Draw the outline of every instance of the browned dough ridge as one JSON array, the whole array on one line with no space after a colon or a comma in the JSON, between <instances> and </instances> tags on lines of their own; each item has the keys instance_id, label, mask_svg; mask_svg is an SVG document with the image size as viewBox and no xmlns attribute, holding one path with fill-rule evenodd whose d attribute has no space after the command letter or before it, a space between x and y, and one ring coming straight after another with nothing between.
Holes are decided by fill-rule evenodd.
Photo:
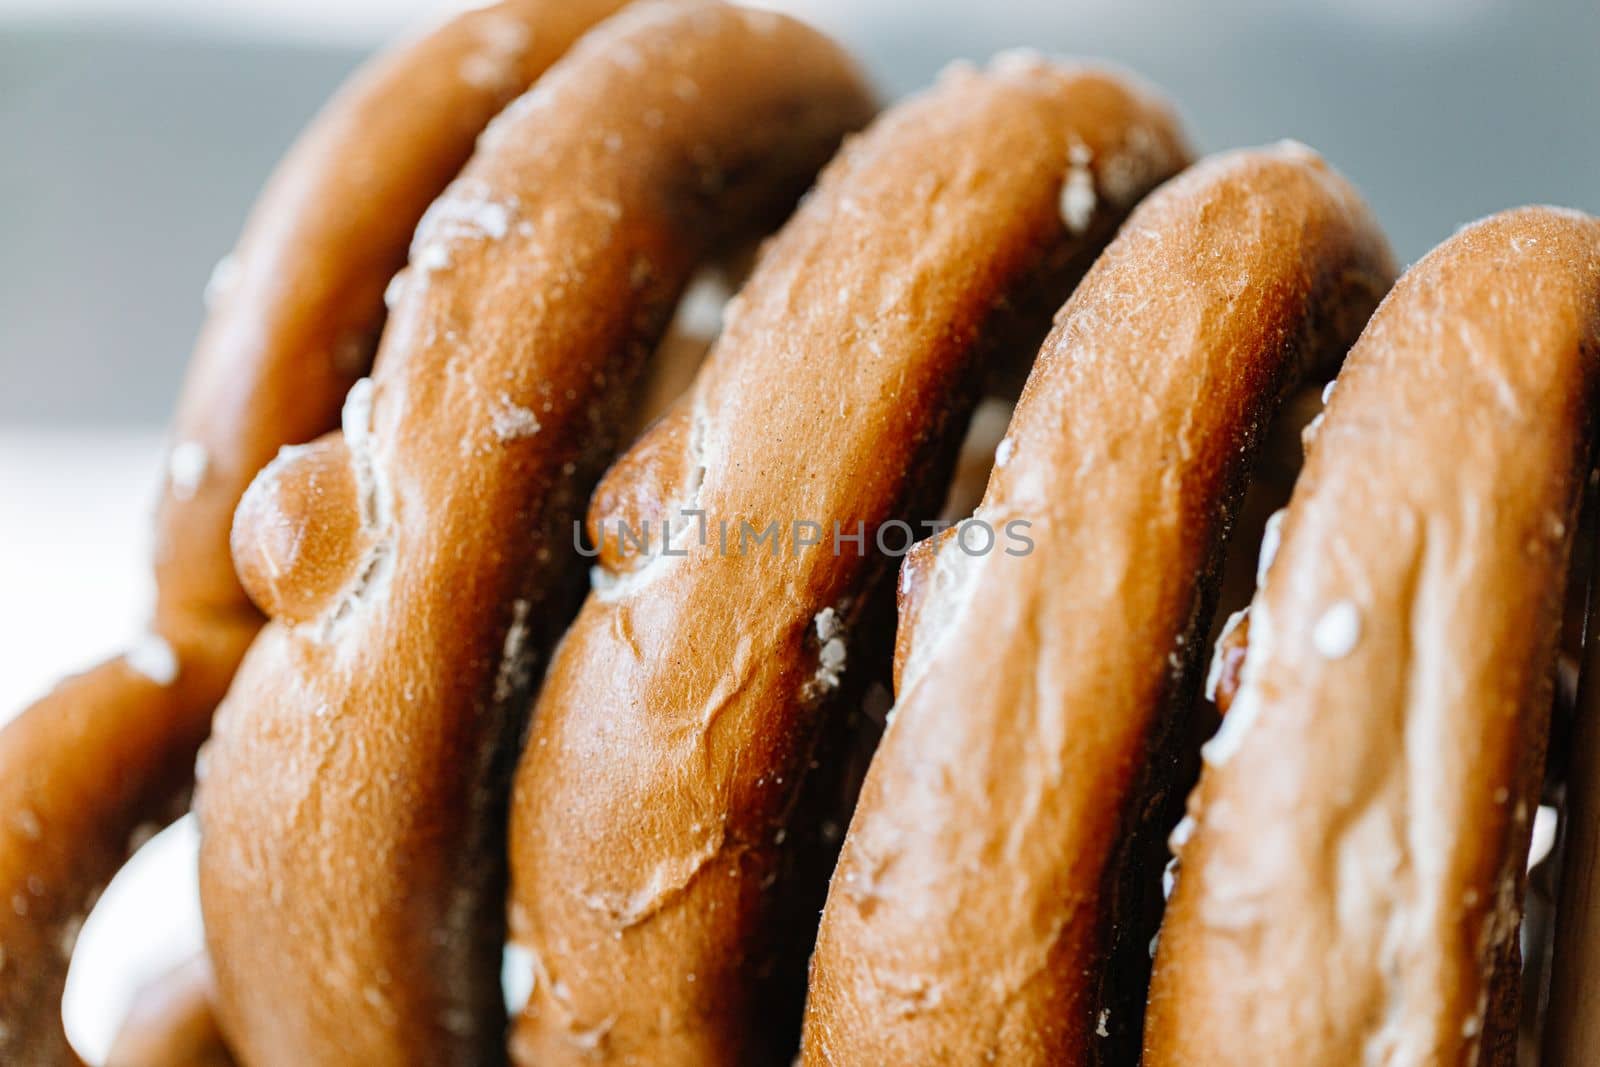
<instances>
[{"instance_id":1,"label":"browned dough ridge","mask_svg":"<svg viewBox=\"0 0 1600 1067\"><path fill-rule=\"evenodd\" d=\"M1209 158L1160 188L1137 208L1065 306L1029 377L974 518L997 530L1021 521L1033 548L979 553L983 539L955 529L919 545L901 571L896 703L844 842L813 959L803 1058L809 1064L1094 1064L1136 1060L1150 941L1159 913L1162 820L1195 770L1183 749L1226 536L1267 422L1304 369L1339 359L1394 276L1386 242L1355 191L1303 145L1287 144Z\"/></svg>"},{"instance_id":2,"label":"browned dough ridge","mask_svg":"<svg viewBox=\"0 0 1600 1067\"><path fill-rule=\"evenodd\" d=\"M690 394L610 471L590 507L591 533L607 535L591 595L555 657L539 700L512 807L513 940L532 956L533 996L518 1020L512 1053L519 1063L753 1064L792 1056L807 949L827 872L823 830L806 792L839 770L825 740L858 679L872 677L872 602L889 588L893 562L872 545L882 523L934 517L971 404L997 309L1046 281L1050 307L1140 194L1183 164L1186 153L1167 105L1117 74L1011 54L983 73L960 67L929 93L897 107L847 147L763 256ZM621 552L616 523L676 522L675 554ZM720 542L721 523L780 526L783 547ZM794 548L794 521L821 523L824 545ZM865 550L832 543L832 522L866 530ZM708 543L691 531L703 511Z\"/></svg>"},{"instance_id":3,"label":"browned dough ridge","mask_svg":"<svg viewBox=\"0 0 1600 1067\"><path fill-rule=\"evenodd\" d=\"M371 379L355 385L343 409L343 434L283 454L256 479L239 510L232 549L244 583L274 618L254 644L219 714L199 795L202 897L224 1028L237 1055L254 1065L492 1063L503 1056L502 956L505 788L534 670L576 602L572 523L612 448L640 369L694 266L721 245L780 218L847 132L871 117L870 95L853 64L828 40L782 16L689 1L635 4L586 38L488 128L473 159L420 224Z\"/></svg>"},{"instance_id":4,"label":"browned dough ridge","mask_svg":"<svg viewBox=\"0 0 1600 1067\"><path fill-rule=\"evenodd\" d=\"M1160 937L1144 1041L1145 1064L1443 1065L1514 1062L1519 924L1531 819L1538 801L1572 534L1590 463L1600 355L1600 222L1572 212L1527 207L1469 226L1412 267L1375 314L1345 364L1283 521L1281 544L1253 604L1241 683L1173 844L1182 863Z\"/></svg>"},{"instance_id":5,"label":"browned dough ridge","mask_svg":"<svg viewBox=\"0 0 1600 1067\"><path fill-rule=\"evenodd\" d=\"M281 163L250 216L237 251L216 274L214 306L197 345L172 432L174 449L156 520L157 605L149 638L134 651L63 683L0 732L0 949L0 1062L21 1067L73 1061L60 1021L59 1002L76 931L100 891L124 861L139 827L172 819L186 806L196 750L261 619L236 580L228 548L233 512L247 484L283 445L306 441L334 427L345 391L364 372L384 316L383 289L402 265L415 223L465 161L481 128L591 24L621 5L619 0L508 0L458 17L364 66L317 118Z\"/></svg>"}]
</instances>

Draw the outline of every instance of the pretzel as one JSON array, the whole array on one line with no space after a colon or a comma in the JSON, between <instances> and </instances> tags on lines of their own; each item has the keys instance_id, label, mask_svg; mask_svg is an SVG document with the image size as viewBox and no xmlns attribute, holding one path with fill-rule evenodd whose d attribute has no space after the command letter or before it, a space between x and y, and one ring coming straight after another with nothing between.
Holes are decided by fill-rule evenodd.
<instances>
[{"instance_id":1,"label":"pretzel","mask_svg":"<svg viewBox=\"0 0 1600 1067\"><path fill-rule=\"evenodd\" d=\"M610 453L638 371L696 264L787 210L845 132L871 116L870 96L853 65L830 41L789 19L708 2L638 3L590 35L493 123L472 160L421 224L371 378L350 390L341 434L282 455L257 478L239 509L232 545L242 581L273 618L254 645L218 715L199 794L202 901L226 1033L242 1060L261 1063L480 1063L499 1056L505 1015L501 996L503 793L537 662L576 607L572 519Z\"/></svg>"},{"instance_id":2,"label":"pretzel","mask_svg":"<svg viewBox=\"0 0 1600 1067\"><path fill-rule=\"evenodd\" d=\"M365 69L321 116L282 164L209 290L214 300L179 407L160 505L151 632L126 654L64 684L0 733L0 1064L73 1064L58 1006L78 923L144 831L181 811L198 776L208 953L141 994L108 1064L298 1064L497 1063L505 1057L500 955L531 988L509 1048L518 1063L769 1063L818 1063L1512 1063L1518 1038L1518 931L1532 806L1563 803L1561 842L1538 870L1547 910L1561 876L1547 1026L1539 1026L1543 963L1528 968L1521 1040L1558 1064L1594 1059L1600 780L1588 566L1568 557L1594 537L1600 222L1551 208L1507 213L1471 227L1411 271L1364 332L1328 410L1305 429L1311 457L1288 508L1267 520L1295 472L1274 442L1299 430L1296 393L1330 370L1394 275L1385 244L1354 192L1309 151L1292 145L1214 157L1133 206L1187 160L1171 110L1124 76L1012 52L982 72L963 64L848 144L758 263L703 366L714 322L689 280L777 224L842 138L871 118L871 96L846 56L798 23L705 0L645 0L590 34L623 0L509 0L458 18ZM1127 217L1118 236L1058 316L1011 421L989 392L1015 390L1051 310ZM1202 639L1246 597L1221 629L1200 701ZM930 517L974 521L911 547ZM1159 891L1177 887L1158 942ZM1163 829L1178 860L1158 874Z\"/></svg>"},{"instance_id":3,"label":"pretzel","mask_svg":"<svg viewBox=\"0 0 1600 1067\"><path fill-rule=\"evenodd\" d=\"M1134 199L1182 163L1185 152L1167 107L1113 73L1012 56L983 73L958 68L933 92L898 107L847 147L763 256L689 396L620 460L596 492L588 520L599 553L594 589L550 666L518 776L512 815L512 938L530 957L536 980L512 1041L516 1062L757 1063L792 1054L806 950L827 868L817 797L832 795L839 756L830 739L874 669L873 605L893 562L876 543L887 523L934 516L1002 304L1023 313L1024 293L1042 289L1058 302L1067 277L1096 251ZM618 532L665 521L680 531L638 552ZM784 544L751 544L742 525L777 532ZM698 512L709 535L692 535Z\"/></svg>"},{"instance_id":4,"label":"pretzel","mask_svg":"<svg viewBox=\"0 0 1600 1067\"><path fill-rule=\"evenodd\" d=\"M1600 334L1600 222L1573 213L1535 207L1503 214L1467 228L1412 267L1375 315L1345 363L1281 528L1281 542L1254 602L1239 689L1173 843L1181 864L1160 937L1144 1041L1145 1064L1513 1063L1518 929L1531 817L1538 800L1572 533L1592 457Z\"/></svg>"},{"instance_id":5,"label":"pretzel","mask_svg":"<svg viewBox=\"0 0 1600 1067\"><path fill-rule=\"evenodd\" d=\"M895 709L846 835L813 960L804 1045L805 1063L1120 1063L1136 1058L1148 945L1158 915L1145 888L1159 867L1160 815L1182 773L1183 714L1196 689L1195 650L1207 629L1223 542L1264 424L1301 370L1342 353L1393 275L1386 244L1354 191L1306 148L1290 145L1209 158L1141 203L1062 311L1025 387L975 518L996 530L1026 521L1030 551L972 553L959 526L917 546L901 573Z\"/></svg>"},{"instance_id":6,"label":"pretzel","mask_svg":"<svg viewBox=\"0 0 1600 1067\"><path fill-rule=\"evenodd\" d=\"M220 266L212 287L214 306L197 346L172 433L173 448L156 520L156 608L149 632L130 652L64 683L0 732L0 962L0 1063L54 1064L72 1057L60 1024L59 1002L75 933L99 890L126 859L135 829L182 812L197 750L242 655L262 620L235 578L227 547L233 511L250 479L283 445L307 440L335 426L343 394L362 373L384 316L383 289L402 264L415 222L465 160L482 125L590 24L619 5L620 0L509 0L459 17L366 66L316 120L283 161L252 214L236 253Z\"/></svg>"}]
</instances>

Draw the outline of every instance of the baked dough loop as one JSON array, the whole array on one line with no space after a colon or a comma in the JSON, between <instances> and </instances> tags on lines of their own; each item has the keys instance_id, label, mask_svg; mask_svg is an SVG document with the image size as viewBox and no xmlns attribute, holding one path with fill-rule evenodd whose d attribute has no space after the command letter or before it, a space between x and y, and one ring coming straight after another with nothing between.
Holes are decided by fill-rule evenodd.
<instances>
[{"instance_id":1,"label":"baked dough loop","mask_svg":"<svg viewBox=\"0 0 1600 1067\"><path fill-rule=\"evenodd\" d=\"M261 619L236 580L228 546L234 510L247 484L282 446L304 442L335 427L345 392L364 371L384 315L384 288L404 262L412 233L428 205L461 168L483 126L590 25L620 5L620 0L508 0L460 16L380 57L360 70L316 119L279 166L251 215L237 251L220 265L209 294L212 307L198 342L172 430L172 456L156 519L156 610L146 637L129 653L63 683L0 732L0 1063L54 1065L74 1059L61 1026L59 1005L75 932L96 896L126 859L137 827L178 816L186 805L197 748Z\"/></svg>"},{"instance_id":2,"label":"baked dough loop","mask_svg":"<svg viewBox=\"0 0 1600 1067\"><path fill-rule=\"evenodd\" d=\"M1532 817L1537 808L1572 535L1591 463L1600 353L1600 221L1553 208L1508 211L1466 228L1413 266L1374 316L1346 361L1282 524L1281 545L1253 604L1239 688L1188 807L1193 830L1177 840L1181 868L1161 932L1144 1042L1145 1064L1514 1063L1519 924Z\"/></svg>"},{"instance_id":3,"label":"baked dough loop","mask_svg":"<svg viewBox=\"0 0 1600 1067\"><path fill-rule=\"evenodd\" d=\"M588 515L601 553L593 590L548 671L517 778L512 821L512 938L533 961L533 995L517 1021L512 1054L519 1063L756 1064L793 1056L809 945L837 838L827 840L844 757L834 738L886 654L890 621L872 616L894 579L890 547L909 536L887 524L934 518L1000 322L1034 302L1048 314L1136 199L1183 164L1187 156L1168 106L1115 73L1011 54L984 71L961 67L851 141L763 255L688 396L611 469ZM618 535L665 519L676 534L642 549Z\"/></svg>"},{"instance_id":4,"label":"baked dough loop","mask_svg":"<svg viewBox=\"0 0 1600 1067\"><path fill-rule=\"evenodd\" d=\"M789 18L707 2L637 3L596 29L490 125L472 159L420 224L370 379L357 383L344 403L341 438L289 457L252 488L232 545L252 586L280 613L258 637L218 715L199 795L202 900L224 1027L241 1060L263 1064L491 1063L503 1056L504 816L509 771L541 659L574 610L585 572L574 551L573 523L615 445L643 364L695 267L783 218L846 133L871 118L872 98L855 66L833 43Z\"/></svg>"},{"instance_id":5,"label":"baked dough loop","mask_svg":"<svg viewBox=\"0 0 1600 1067\"><path fill-rule=\"evenodd\" d=\"M812 970L803 1052L805 1063L1114 1064L1136 1060L1151 938L1160 912L1161 836L1196 767L1185 718L1195 699L1225 539L1268 420L1305 369L1340 358L1394 275L1386 242L1349 184L1304 146L1289 144L1207 158L1145 199L1066 304L1025 386L975 518L998 530L1023 521L1032 548L971 553L955 529L919 545L901 571L896 701L834 871Z\"/></svg>"}]
</instances>

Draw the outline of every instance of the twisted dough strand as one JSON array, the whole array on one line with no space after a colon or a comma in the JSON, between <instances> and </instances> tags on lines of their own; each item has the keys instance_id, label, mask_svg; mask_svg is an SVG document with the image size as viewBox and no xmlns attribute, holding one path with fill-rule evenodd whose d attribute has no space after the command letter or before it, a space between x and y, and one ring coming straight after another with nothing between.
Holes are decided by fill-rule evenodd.
<instances>
[{"instance_id":1,"label":"twisted dough strand","mask_svg":"<svg viewBox=\"0 0 1600 1067\"><path fill-rule=\"evenodd\" d=\"M968 555L950 533L919 545L902 572L896 703L835 868L813 966L804 1048L806 1063L1119 1064L1136 1060L1150 939L1159 913L1161 817L1182 796L1184 713L1196 694L1196 651L1207 629L1223 541L1262 432L1281 396L1308 363L1337 360L1393 276L1387 248L1369 212L1346 183L1300 145L1214 156L1164 185L1141 204L1065 306L1023 392L976 516L996 528L1025 519L1033 552Z\"/></svg>"},{"instance_id":2,"label":"twisted dough strand","mask_svg":"<svg viewBox=\"0 0 1600 1067\"><path fill-rule=\"evenodd\" d=\"M173 431L175 448L158 509L155 569L158 597L151 635L132 652L67 681L0 731L0 907L0 1063L53 1065L73 1059L60 1023L59 1003L75 932L96 895L125 860L135 828L179 814L191 783L195 752L261 618L239 587L228 553L234 508L248 482L282 445L305 441L333 427L348 385L362 374L384 314L383 290L401 264L416 221L465 160L482 125L592 23L619 5L620 0L510 0L461 16L365 66L295 144L256 205L230 268L218 271L216 303L196 348Z\"/></svg>"},{"instance_id":3,"label":"twisted dough strand","mask_svg":"<svg viewBox=\"0 0 1600 1067\"><path fill-rule=\"evenodd\" d=\"M1143 1044L1146 1064L1513 1063L1519 924L1532 817L1539 801L1557 644L1576 512L1592 459L1600 368L1600 222L1573 212L1528 207L1466 227L1410 269L1373 317L1343 367L1282 525L1281 545L1253 604L1240 685L1189 806L1194 828L1179 841L1180 872L1161 932Z\"/></svg>"},{"instance_id":4,"label":"twisted dough strand","mask_svg":"<svg viewBox=\"0 0 1600 1067\"><path fill-rule=\"evenodd\" d=\"M218 718L200 795L202 899L226 1032L241 1058L260 1064L492 1063L503 1054L503 793L538 661L569 618L581 576L570 526L613 447L637 374L693 268L720 247L782 217L846 132L870 117L871 98L852 63L830 42L791 20L714 3L639 3L598 29L496 120L470 163L421 225L371 379L350 391L342 435L285 456L261 475L241 510L233 544L241 572L277 613L252 649Z\"/></svg>"},{"instance_id":5,"label":"twisted dough strand","mask_svg":"<svg viewBox=\"0 0 1600 1067\"><path fill-rule=\"evenodd\" d=\"M533 997L519 1019L513 1053L519 1062L758 1063L792 1055L806 954L831 856L811 797L841 768L827 741L872 673L874 635L892 628L870 614L893 569L874 541L887 522L933 518L996 326L995 309L1039 287L1058 305L1070 263L1086 263L1135 199L1185 160L1175 121L1165 105L1114 73L1011 55L986 72L956 70L934 91L897 107L848 145L763 256L688 398L620 460L595 495L590 522L604 547L593 592L548 673L517 782L513 814L513 937L534 959ZM624 552L617 523L659 528L665 518L686 535L670 552ZM741 523L776 527L783 543L740 548ZM1097 176L1105 195L1063 211L1063 192ZM824 541L805 549L789 544L794 522L817 523ZM685 508L703 510L708 537L688 536ZM835 520L847 535L863 523L864 544L832 543Z\"/></svg>"}]
</instances>

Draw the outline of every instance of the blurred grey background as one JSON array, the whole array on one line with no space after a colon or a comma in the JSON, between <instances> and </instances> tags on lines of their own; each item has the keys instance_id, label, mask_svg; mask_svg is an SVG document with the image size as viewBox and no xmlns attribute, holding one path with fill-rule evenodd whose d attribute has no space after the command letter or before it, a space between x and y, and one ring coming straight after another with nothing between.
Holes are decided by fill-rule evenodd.
<instances>
[{"instance_id":1,"label":"blurred grey background","mask_svg":"<svg viewBox=\"0 0 1600 1067\"><path fill-rule=\"evenodd\" d=\"M255 191L297 130L362 55L439 5L417 0L255 0L130 0L84 4L71 0L0 0L0 381L0 425L160 424L168 411L201 314L200 292L213 263L229 249ZM1465 221L1513 204L1545 200L1600 211L1600 62L1600 5L1591 0L1304 0L1212 3L1093 0L852 0L774 3L811 17L852 43L890 96L915 90L953 57L981 58L1010 45L1105 57L1139 70L1178 100L1201 148L1216 149L1293 136L1321 150L1369 195L1403 259L1413 259Z\"/></svg>"},{"instance_id":2,"label":"blurred grey background","mask_svg":"<svg viewBox=\"0 0 1600 1067\"><path fill-rule=\"evenodd\" d=\"M163 449L162 435L202 313L202 290L213 266L232 246L252 199L293 137L351 69L381 44L463 2L459 0L0 0L0 599L29 609L0 615L0 720L67 670L116 650L137 631L148 596L148 513ZM927 84L944 64L1018 46L1111 59L1163 86L1183 111L1199 148L1211 150L1295 137L1321 150L1368 194L1403 259L1412 260L1464 222L1505 207L1540 200L1600 211L1600 125L1592 118L1600 92L1600 4L1589 0L1249 0L755 0L806 17L852 45L890 99Z\"/></svg>"}]
</instances>

